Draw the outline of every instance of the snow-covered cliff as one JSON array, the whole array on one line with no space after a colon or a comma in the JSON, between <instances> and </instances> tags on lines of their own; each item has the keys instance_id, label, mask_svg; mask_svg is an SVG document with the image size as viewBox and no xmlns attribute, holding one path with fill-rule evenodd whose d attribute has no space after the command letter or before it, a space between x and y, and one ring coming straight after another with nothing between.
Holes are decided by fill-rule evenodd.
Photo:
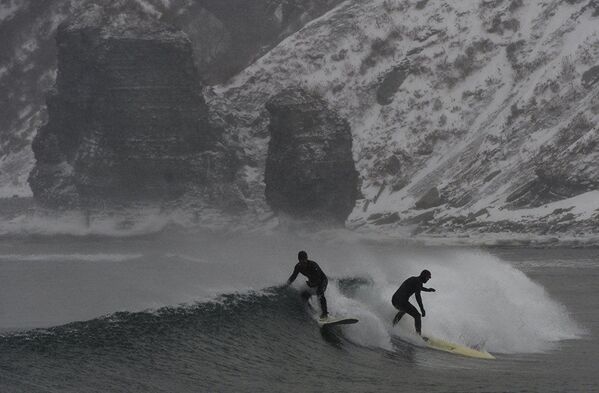
<instances>
[{"instance_id":1,"label":"snow-covered cliff","mask_svg":"<svg viewBox=\"0 0 599 393\"><path fill-rule=\"evenodd\" d=\"M356 206L348 224L355 228L435 236L439 233L468 234L505 232L542 235L578 235L599 231L599 70L599 1L541 1L501 0L463 1L349 0L289 37L228 84L219 88L209 100L231 131L241 136L248 155L259 168L264 162L267 132L263 104L271 95L288 86L297 85L320 92L352 124L354 157L361 175L363 199Z\"/></svg>"}]
</instances>

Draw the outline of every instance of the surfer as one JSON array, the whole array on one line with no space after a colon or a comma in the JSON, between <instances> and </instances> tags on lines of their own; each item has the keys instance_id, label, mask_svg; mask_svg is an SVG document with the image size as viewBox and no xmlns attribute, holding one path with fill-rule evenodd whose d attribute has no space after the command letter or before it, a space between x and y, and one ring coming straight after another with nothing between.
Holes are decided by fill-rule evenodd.
<instances>
[{"instance_id":1,"label":"surfer","mask_svg":"<svg viewBox=\"0 0 599 393\"><path fill-rule=\"evenodd\" d=\"M399 311L394 318L393 325L395 326L406 313L410 315L414 318L416 332L421 335L421 313L423 318L425 313L420 293L421 291L428 292L435 292L435 289L423 287L423 284L430 280L432 274L427 270L423 270L419 276L413 276L405 280L394 294L392 298L392 304ZM416 299L421 311L420 315L417 310L409 301L412 294L415 294Z\"/></svg>"},{"instance_id":2,"label":"surfer","mask_svg":"<svg viewBox=\"0 0 599 393\"><path fill-rule=\"evenodd\" d=\"M316 295L320 301L321 311L320 319L325 319L328 317L327 304L324 294L328 284L328 279L317 263L311 260L308 260L308 254L304 251L300 251L298 254L298 258L299 262L295 265L294 271L287 281L287 285L289 285L296 279L298 274L300 273L308 278L306 282L309 288L301 293L301 297L307 302L312 295Z\"/></svg>"}]
</instances>

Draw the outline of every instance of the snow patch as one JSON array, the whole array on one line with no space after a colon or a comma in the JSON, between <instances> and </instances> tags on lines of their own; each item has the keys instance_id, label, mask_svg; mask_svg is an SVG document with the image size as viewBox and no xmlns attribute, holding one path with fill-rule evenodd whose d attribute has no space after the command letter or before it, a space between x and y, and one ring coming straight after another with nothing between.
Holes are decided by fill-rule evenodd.
<instances>
[{"instance_id":1,"label":"snow patch","mask_svg":"<svg viewBox=\"0 0 599 393\"><path fill-rule=\"evenodd\" d=\"M577 219L582 220L589 219L594 215L599 213L599 191L595 190L555 202L547 204L543 206L535 208L511 210L498 208L489 208L489 217L486 219L490 221L511 220L516 221L527 220L531 221L548 215L559 209L566 210L576 216Z\"/></svg>"}]
</instances>

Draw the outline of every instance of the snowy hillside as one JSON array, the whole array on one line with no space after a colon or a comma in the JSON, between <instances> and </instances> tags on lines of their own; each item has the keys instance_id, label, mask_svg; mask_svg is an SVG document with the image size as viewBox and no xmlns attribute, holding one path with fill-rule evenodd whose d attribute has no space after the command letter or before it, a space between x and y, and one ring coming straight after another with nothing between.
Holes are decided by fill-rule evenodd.
<instances>
[{"instance_id":1,"label":"snowy hillside","mask_svg":"<svg viewBox=\"0 0 599 393\"><path fill-rule=\"evenodd\" d=\"M272 95L289 85L300 85L323 94L332 106L351 122L354 141L354 157L362 179L362 198L347 222L353 228L414 233L433 236L437 233L466 233L505 232L544 235L584 235L599 231L599 160L599 3L595 1L503 1L383 0L371 1L349 0L292 35L225 86L219 87L208 99L223 124L243 141L248 159L248 174L262 173L268 138L263 103ZM262 178L248 176L248 181L260 184Z\"/></svg>"},{"instance_id":2,"label":"snowy hillside","mask_svg":"<svg viewBox=\"0 0 599 393\"><path fill-rule=\"evenodd\" d=\"M228 57L245 41L231 42L234 33L243 38L245 29L226 29L226 23L237 27L240 20L252 27L264 12L271 26L259 45L243 56L268 52L227 83L205 91L212 121L225 128L230 140L243 146L243 172L239 178L247 207L264 212L264 173L269 135L265 102L286 87L299 86L323 95L333 109L350 121L353 137L353 154L360 177L362 194L346 225L353 229L428 237L453 236L475 238L493 233L541 239L599 237L599 2L595 0L468 0L457 2L442 0L311 0L308 5L300 1L254 0L255 12L231 14L219 1L202 0L216 15L232 18L222 24L187 0L123 0L111 3L115 10L133 8L179 26L190 36L200 64L228 45ZM0 197L31 194L26 181L34 161L30 146L33 135L46 120L44 95L56 78L54 30L82 1L35 2L26 0L4 2L0 7L0 44L2 51L0 67ZM276 47L267 49L287 35Z\"/></svg>"}]
</instances>

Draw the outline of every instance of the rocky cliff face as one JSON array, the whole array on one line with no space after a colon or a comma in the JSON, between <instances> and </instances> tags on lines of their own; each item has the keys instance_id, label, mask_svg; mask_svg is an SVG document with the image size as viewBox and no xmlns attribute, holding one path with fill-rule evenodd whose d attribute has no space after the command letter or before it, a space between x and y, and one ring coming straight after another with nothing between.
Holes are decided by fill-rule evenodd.
<instances>
[{"instance_id":1,"label":"rocky cliff face","mask_svg":"<svg viewBox=\"0 0 599 393\"><path fill-rule=\"evenodd\" d=\"M338 4L341 0L260 0L224 1L202 0L197 1L129 0L59 0L51 1L21 0L0 3L0 89L3 93L0 97L0 197L31 194L26 180L34 164L31 142L37 131L47 120L45 94L56 81L57 54L54 39L59 24L93 4L103 7L107 13L116 18L123 13L135 12L177 27L186 33L191 40L196 62L202 78L210 84L226 80L285 37L296 31L311 20Z\"/></svg>"},{"instance_id":2,"label":"rocky cliff face","mask_svg":"<svg viewBox=\"0 0 599 393\"><path fill-rule=\"evenodd\" d=\"M451 234L466 236L501 232L561 236L598 232L599 212L597 150L596 143L599 101L599 6L596 0L511 0L455 2L444 0L351 0L335 4L335 8L287 37L229 83L206 90L211 118L226 128L226 134L243 146L244 171L240 179L245 196L258 204L264 201L264 174L269 138L269 115L263 106L273 95L291 86L302 86L321 95L331 107L350 122L355 162L361 178L361 195L348 221L353 228L436 236ZM66 3L24 1L28 10L43 10L45 17L28 30L6 28L21 19L20 7L1 23L0 37L11 37L1 54L10 54L0 67L0 85L7 94L0 109L9 108L9 115L0 117L7 131L1 134L0 187L9 182L21 184L23 169L29 165L28 139L43 119L40 103L30 97L54 80L51 61L40 61L51 56L42 37L48 37L69 9L59 9ZM140 0L149 14L174 18L192 9L189 2ZM279 21L283 2L264 0L274 6L265 13ZM223 31L226 48L232 36L220 19L216 31ZM201 25L185 30L195 37L203 37ZM69 172L72 168L54 165L53 170ZM214 7L224 6L226 2L213 2ZM114 1L128 7L132 2Z\"/></svg>"},{"instance_id":3,"label":"rocky cliff face","mask_svg":"<svg viewBox=\"0 0 599 393\"><path fill-rule=\"evenodd\" d=\"M184 33L148 18L134 14L122 14L117 18L108 17L100 7L92 7L83 14L61 25L56 38L58 49L58 75L55 88L47 97L49 120L39 131L32 145L37 162L28 180L36 200L51 206L148 200L169 200L178 197L191 186L206 183L208 172L218 165L213 162L215 154L225 161L225 154L217 148L218 137L207 121L207 112L197 71L193 62L191 43Z\"/></svg>"},{"instance_id":4,"label":"rocky cliff face","mask_svg":"<svg viewBox=\"0 0 599 393\"><path fill-rule=\"evenodd\" d=\"M298 88L292 88L281 92L267 102L266 107L270 115L269 131L271 136L268 148L265 173L265 196L268 203L275 211L287 214L298 219L308 218L339 223L343 224L354 207L358 189L358 176L352 157L352 138L348 122L329 109L325 101L315 95Z\"/></svg>"}]
</instances>

